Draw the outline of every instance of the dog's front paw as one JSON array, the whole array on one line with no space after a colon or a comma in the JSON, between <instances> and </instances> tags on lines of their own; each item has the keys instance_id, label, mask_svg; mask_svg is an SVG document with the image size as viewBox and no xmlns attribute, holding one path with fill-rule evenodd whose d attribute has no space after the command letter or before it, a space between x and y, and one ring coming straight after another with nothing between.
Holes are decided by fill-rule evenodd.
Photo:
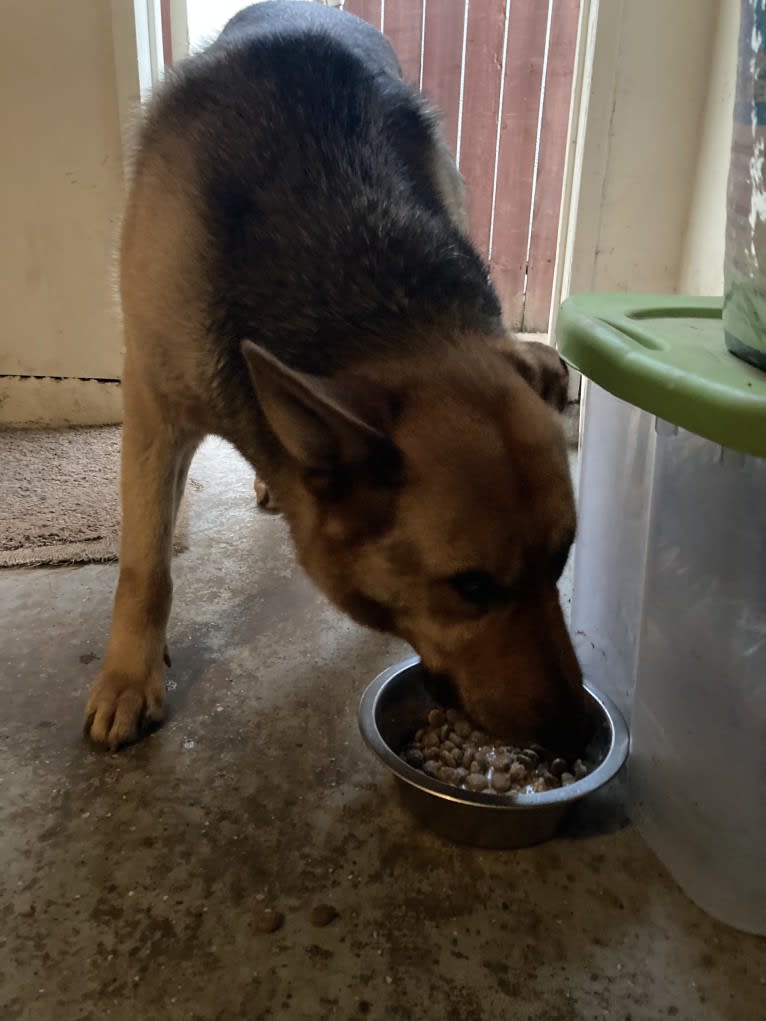
<instances>
[{"instance_id":1,"label":"dog's front paw","mask_svg":"<svg viewBox=\"0 0 766 1021\"><path fill-rule=\"evenodd\" d=\"M86 709L85 733L96 743L107 746L112 751L141 737L160 723L164 714L165 689L163 672L160 668L146 676L138 678L118 671L105 669L98 676L92 686Z\"/></svg>"}]
</instances>

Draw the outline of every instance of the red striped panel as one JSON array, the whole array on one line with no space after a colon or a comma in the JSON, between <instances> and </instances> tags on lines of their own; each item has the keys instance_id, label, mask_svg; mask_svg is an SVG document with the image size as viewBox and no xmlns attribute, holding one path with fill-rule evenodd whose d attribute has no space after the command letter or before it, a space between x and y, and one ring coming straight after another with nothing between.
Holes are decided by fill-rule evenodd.
<instances>
[{"instance_id":1,"label":"red striped panel","mask_svg":"<svg viewBox=\"0 0 766 1021\"><path fill-rule=\"evenodd\" d=\"M500 0L471 0L468 20L460 162L460 169L466 184L468 221L471 237L482 254L487 257L491 221L497 123L499 111L506 4Z\"/></svg>"},{"instance_id":2,"label":"red striped panel","mask_svg":"<svg viewBox=\"0 0 766 1021\"><path fill-rule=\"evenodd\" d=\"M421 43L424 0L386 0L383 30L396 51L401 66L404 79L415 88L419 88L421 68Z\"/></svg>"},{"instance_id":3,"label":"red striped panel","mask_svg":"<svg viewBox=\"0 0 766 1021\"><path fill-rule=\"evenodd\" d=\"M425 40L423 58L423 91L431 102L442 114L444 137L451 152L455 153L456 149L459 107L465 0L427 0L425 10Z\"/></svg>"},{"instance_id":4,"label":"red striped panel","mask_svg":"<svg viewBox=\"0 0 766 1021\"><path fill-rule=\"evenodd\" d=\"M529 224L539 104L548 10L548 4L542 0L526 3L511 0L499 150L491 267L493 279L502 301L506 323L512 328L520 328L522 322L527 239Z\"/></svg>"},{"instance_id":5,"label":"red striped panel","mask_svg":"<svg viewBox=\"0 0 766 1021\"><path fill-rule=\"evenodd\" d=\"M161 31L162 35L163 63L165 67L170 68L173 64L173 55L171 25L171 21L170 0L160 0Z\"/></svg>"},{"instance_id":6,"label":"red striped panel","mask_svg":"<svg viewBox=\"0 0 766 1021\"><path fill-rule=\"evenodd\" d=\"M344 6L344 10L352 14L356 15L372 24L380 30L381 22L382 0L346 0Z\"/></svg>"}]
</instances>

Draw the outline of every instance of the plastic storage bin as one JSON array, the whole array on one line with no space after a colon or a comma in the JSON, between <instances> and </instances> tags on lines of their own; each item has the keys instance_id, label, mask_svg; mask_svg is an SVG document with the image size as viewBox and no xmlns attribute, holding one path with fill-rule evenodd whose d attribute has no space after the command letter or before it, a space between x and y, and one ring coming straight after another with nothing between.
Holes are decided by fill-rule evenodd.
<instances>
[{"instance_id":1,"label":"plastic storage bin","mask_svg":"<svg viewBox=\"0 0 766 1021\"><path fill-rule=\"evenodd\" d=\"M709 913L738 928L766 935L766 498L766 375L726 352L719 300L614 296L572 298L562 306L557 332L561 354L587 377L581 433L578 534L571 622L585 676L614 698L630 721L629 810L639 830L688 895Z\"/></svg>"},{"instance_id":2,"label":"plastic storage bin","mask_svg":"<svg viewBox=\"0 0 766 1021\"><path fill-rule=\"evenodd\" d=\"M649 514L655 444L655 417L617 398L591 382L586 383L582 401L578 491L579 519L574 555L574 577L576 581L572 600L570 622L574 647L586 678L616 702L628 724L631 719L637 660Z\"/></svg>"}]
</instances>

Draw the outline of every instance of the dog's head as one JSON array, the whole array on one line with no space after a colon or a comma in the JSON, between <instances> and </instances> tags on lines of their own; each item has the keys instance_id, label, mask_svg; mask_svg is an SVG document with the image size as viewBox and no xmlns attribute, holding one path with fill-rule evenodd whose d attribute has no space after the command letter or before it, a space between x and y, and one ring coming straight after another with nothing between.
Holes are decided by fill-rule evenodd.
<instances>
[{"instance_id":1,"label":"dog's head","mask_svg":"<svg viewBox=\"0 0 766 1021\"><path fill-rule=\"evenodd\" d=\"M549 348L508 343L496 348L476 343L451 349L427 366L391 362L383 372L328 379L296 373L250 343L243 346L260 404L288 459L276 492L290 523L301 562L315 581L338 606L364 624L395 633L412 643L428 669L451 679L468 713L485 728L515 741L534 740L564 749L576 745L582 733L584 701L580 671L563 619L556 587L575 535L575 511L563 433L551 404L559 408L566 393L566 370Z\"/></svg>"}]
</instances>

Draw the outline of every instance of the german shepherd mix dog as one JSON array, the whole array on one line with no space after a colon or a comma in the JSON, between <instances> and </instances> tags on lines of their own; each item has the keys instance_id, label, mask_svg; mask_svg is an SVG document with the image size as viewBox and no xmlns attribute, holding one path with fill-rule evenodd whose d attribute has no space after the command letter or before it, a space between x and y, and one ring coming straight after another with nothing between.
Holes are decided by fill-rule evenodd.
<instances>
[{"instance_id":1,"label":"german shepherd mix dog","mask_svg":"<svg viewBox=\"0 0 766 1021\"><path fill-rule=\"evenodd\" d=\"M401 78L396 56L384 36L359 19L315 3L265 2L238 13L211 46L173 71L150 105L142 130L121 242L121 295L126 335L120 572L108 651L87 703L87 728L94 741L116 749L162 718L173 524L193 452L206 433L224 436L250 461L286 515L301 565L335 604L362 624L402 636L418 651L427 669L450 678L465 709L480 725L510 739L572 748L582 735L584 704L581 675L560 609L557 584L575 534L575 512L563 433L556 414L565 401L567 372L551 348L519 343L507 335L487 268L466 237L461 181L429 106Z\"/></svg>"}]
</instances>

